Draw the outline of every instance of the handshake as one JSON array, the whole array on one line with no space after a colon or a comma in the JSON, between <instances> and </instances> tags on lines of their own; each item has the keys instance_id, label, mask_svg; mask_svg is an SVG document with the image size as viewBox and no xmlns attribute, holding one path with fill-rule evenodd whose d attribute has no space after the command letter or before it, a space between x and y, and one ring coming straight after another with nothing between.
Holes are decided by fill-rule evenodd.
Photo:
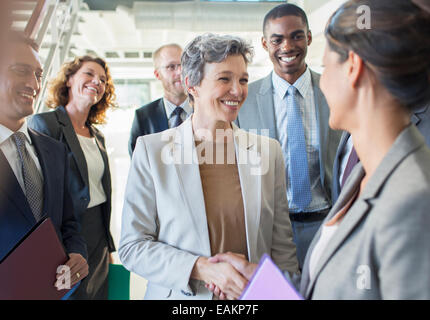
<instances>
[{"instance_id":1,"label":"handshake","mask_svg":"<svg viewBox=\"0 0 430 320\"><path fill-rule=\"evenodd\" d=\"M249 280L252 276L258 265L247 261L245 255L228 252L226 253L221 253L209 258L203 257L199 257L196 262L192 271L191 278L201 280L206 283L206 288L212 292L222 300L234 300L238 299L245 288Z\"/></svg>"}]
</instances>

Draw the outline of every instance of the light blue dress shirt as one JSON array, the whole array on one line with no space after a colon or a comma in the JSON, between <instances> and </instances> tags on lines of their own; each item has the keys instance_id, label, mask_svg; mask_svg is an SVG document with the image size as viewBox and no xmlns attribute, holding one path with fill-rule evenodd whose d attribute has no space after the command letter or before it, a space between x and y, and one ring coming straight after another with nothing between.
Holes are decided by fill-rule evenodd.
<instances>
[{"instance_id":1,"label":"light blue dress shirt","mask_svg":"<svg viewBox=\"0 0 430 320\"><path fill-rule=\"evenodd\" d=\"M316 112L315 101L310 70L308 67L305 72L299 77L293 85L297 88L298 92L296 97L301 111L305 135L307 156L308 160L312 196L312 200L305 212L313 212L320 211L330 207L329 202L326 198L324 190L321 184L319 154L320 150L319 141L319 131L318 122L316 118ZM276 123L278 136L284 155L286 170L287 173L289 164L287 145L287 120L286 93L291 84L280 77L274 72L272 72L272 82L274 90L273 93ZM287 195L289 207L289 211L292 213L298 212L298 207L291 200L291 183L288 177L287 186Z\"/></svg>"}]
</instances>

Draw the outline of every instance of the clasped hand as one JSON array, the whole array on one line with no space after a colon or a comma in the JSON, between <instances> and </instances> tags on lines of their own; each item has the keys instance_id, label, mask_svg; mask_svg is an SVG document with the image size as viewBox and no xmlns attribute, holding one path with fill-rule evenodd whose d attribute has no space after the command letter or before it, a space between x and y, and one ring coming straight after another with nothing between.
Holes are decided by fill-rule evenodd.
<instances>
[{"instance_id":1,"label":"clasped hand","mask_svg":"<svg viewBox=\"0 0 430 320\"><path fill-rule=\"evenodd\" d=\"M218 254L210 258L199 258L198 264L200 260L204 275L201 280L205 281L207 289L223 300L225 299L232 300L238 299L245 288L248 281L252 276L257 266L256 264L249 263L246 259L244 255L229 252L227 253Z\"/></svg>"}]
</instances>

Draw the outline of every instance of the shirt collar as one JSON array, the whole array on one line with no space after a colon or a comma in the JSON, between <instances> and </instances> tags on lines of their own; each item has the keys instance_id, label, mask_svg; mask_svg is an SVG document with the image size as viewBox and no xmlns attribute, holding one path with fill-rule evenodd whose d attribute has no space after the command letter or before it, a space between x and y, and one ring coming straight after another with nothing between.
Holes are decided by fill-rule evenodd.
<instances>
[{"instance_id":1,"label":"shirt collar","mask_svg":"<svg viewBox=\"0 0 430 320\"><path fill-rule=\"evenodd\" d=\"M0 125L0 145L12 136L13 133L14 135L14 131L13 131L1 124ZM16 130L23 133L24 133L25 136L28 143L31 145L32 143L28 130L27 122L25 119L24 122L20 129Z\"/></svg>"},{"instance_id":2,"label":"shirt collar","mask_svg":"<svg viewBox=\"0 0 430 320\"><path fill-rule=\"evenodd\" d=\"M307 66L305 72L297 79L293 85L298 91L302 97L306 97L311 86L311 77L310 70ZM284 98L287 91L291 84L289 83L274 72L272 72L272 83L274 88L275 94L277 94L281 100Z\"/></svg>"},{"instance_id":3,"label":"shirt collar","mask_svg":"<svg viewBox=\"0 0 430 320\"><path fill-rule=\"evenodd\" d=\"M165 98L163 98L163 100L168 118L170 118L173 112L177 106ZM189 104L188 99L187 99L178 107L181 107L186 113L188 115L192 113L192 109Z\"/></svg>"}]
</instances>

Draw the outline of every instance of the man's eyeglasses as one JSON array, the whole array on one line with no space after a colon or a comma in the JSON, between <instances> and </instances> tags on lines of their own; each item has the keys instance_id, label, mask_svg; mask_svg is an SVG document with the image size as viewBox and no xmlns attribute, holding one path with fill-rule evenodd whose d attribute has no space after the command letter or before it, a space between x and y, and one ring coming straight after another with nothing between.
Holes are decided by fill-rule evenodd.
<instances>
[{"instance_id":1,"label":"man's eyeglasses","mask_svg":"<svg viewBox=\"0 0 430 320\"><path fill-rule=\"evenodd\" d=\"M16 64L9 66L9 70L17 76L20 77L29 77L34 75L36 77L37 81L41 81L43 76L43 71L40 69L34 69L30 66L25 64Z\"/></svg>"},{"instance_id":2,"label":"man's eyeglasses","mask_svg":"<svg viewBox=\"0 0 430 320\"><path fill-rule=\"evenodd\" d=\"M161 66L161 68L165 68L167 70L171 72L178 70L180 67L181 69L181 64L170 64L166 66Z\"/></svg>"}]
</instances>

